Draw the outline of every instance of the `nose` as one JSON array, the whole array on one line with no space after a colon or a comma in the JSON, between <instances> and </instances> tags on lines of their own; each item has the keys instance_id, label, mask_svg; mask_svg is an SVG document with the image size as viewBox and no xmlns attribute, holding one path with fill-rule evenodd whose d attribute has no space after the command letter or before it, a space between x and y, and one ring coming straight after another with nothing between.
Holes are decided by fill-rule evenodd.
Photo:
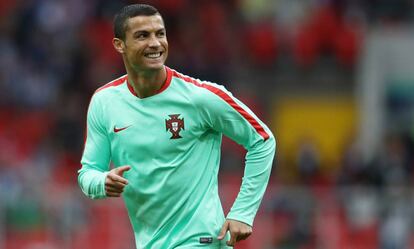
<instances>
[{"instance_id":1,"label":"nose","mask_svg":"<svg viewBox=\"0 0 414 249\"><path fill-rule=\"evenodd\" d=\"M159 40L154 33L153 35L151 35L149 42L149 47L159 47L161 44Z\"/></svg>"}]
</instances>

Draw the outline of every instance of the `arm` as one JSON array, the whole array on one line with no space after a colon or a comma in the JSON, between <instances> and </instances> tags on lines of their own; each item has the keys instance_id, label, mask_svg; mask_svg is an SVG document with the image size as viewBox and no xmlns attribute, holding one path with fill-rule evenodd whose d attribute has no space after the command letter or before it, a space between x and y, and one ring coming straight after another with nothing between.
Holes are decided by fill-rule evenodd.
<instances>
[{"instance_id":1,"label":"arm","mask_svg":"<svg viewBox=\"0 0 414 249\"><path fill-rule=\"evenodd\" d=\"M269 179L276 146L274 136L265 124L258 119L252 111L223 88L216 85L212 85L216 88L209 88L210 92L215 93L208 95L212 98L206 100L201 108L203 116L212 129L217 130L243 146L247 151L244 175L240 191L227 217L227 221L223 226L224 230L230 230L232 237L229 244L233 245L235 241L246 238L251 232L251 228L255 216L265 191Z\"/></svg>"},{"instance_id":2,"label":"arm","mask_svg":"<svg viewBox=\"0 0 414 249\"><path fill-rule=\"evenodd\" d=\"M105 127L104 128L102 105L97 97L96 93L92 98L88 109L86 135L85 145L81 161L82 167L78 172L78 182L83 192L89 197L93 199L103 198L106 197L105 190L105 180L108 174L110 158L110 144Z\"/></svg>"}]
</instances>

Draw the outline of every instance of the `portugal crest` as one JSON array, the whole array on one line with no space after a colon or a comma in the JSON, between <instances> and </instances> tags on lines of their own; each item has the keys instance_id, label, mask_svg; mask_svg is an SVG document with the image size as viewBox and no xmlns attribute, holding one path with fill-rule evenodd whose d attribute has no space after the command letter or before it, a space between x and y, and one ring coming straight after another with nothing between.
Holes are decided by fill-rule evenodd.
<instances>
[{"instance_id":1,"label":"portugal crest","mask_svg":"<svg viewBox=\"0 0 414 249\"><path fill-rule=\"evenodd\" d=\"M166 131L170 131L172 133L172 137L169 138L171 139L175 139L182 138L179 133L180 133L183 128L184 131L184 118L180 119L181 118L177 118L181 115L179 114L173 114L169 115L170 119L166 120Z\"/></svg>"}]
</instances>

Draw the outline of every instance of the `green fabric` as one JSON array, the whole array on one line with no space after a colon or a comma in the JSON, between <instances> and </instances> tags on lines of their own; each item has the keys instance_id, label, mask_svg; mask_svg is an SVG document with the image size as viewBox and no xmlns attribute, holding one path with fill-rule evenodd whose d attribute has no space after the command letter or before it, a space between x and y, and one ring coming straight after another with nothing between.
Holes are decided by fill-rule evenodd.
<instances>
[{"instance_id":1,"label":"green fabric","mask_svg":"<svg viewBox=\"0 0 414 249\"><path fill-rule=\"evenodd\" d=\"M170 85L161 93L142 99L136 97L130 91L125 80L122 84L108 87L95 93L91 100L87 118L87 137L78 178L80 186L84 193L91 198L105 198L104 181L111 160L115 167L129 164L132 168L123 175L129 182L125 189L123 196L135 234L137 248L197 248L227 248L225 244L226 238L221 241L216 240L225 218L219 198L217 178L219 168L222 133L247 148L245 171L240 192L227 218L238 220L251 225L264 193L270 174L275 148L275 140L269 129L244 105L221 86L212 83L198 81L194 84L177 77L177 73L167 68L169 75L173 74ZM265 140L242 115L213 91L214 89L224 92L259 123L270 137ZM176 118L183 121L183 126L179 133L180 138L172 139L173 133L168 129L172 116L178 114ZM199 237L213 237L213 244L200 244ZM118 129L129 127L121 131L114 132L114 127Z\"/></svg>"}]
</instances>

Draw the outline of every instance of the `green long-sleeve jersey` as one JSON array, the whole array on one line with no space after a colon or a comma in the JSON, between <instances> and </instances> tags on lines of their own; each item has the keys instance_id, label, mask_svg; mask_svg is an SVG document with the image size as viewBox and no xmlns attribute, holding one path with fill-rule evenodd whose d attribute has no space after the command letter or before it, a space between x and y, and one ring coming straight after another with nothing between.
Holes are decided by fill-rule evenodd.
<instances>
[{"instance_id":1,"label":"green long-sleeve jersey","mask_svg":"<svg viewBox=\"0 0 414 249\"><path fill-rule=\"evenodd\" d=\"M97 90L91 99L87 116L87 134L78 179L82 191L90 198L106 198L104 184L111 161L115 167L129 165L131 169L123 174L129 183L124 190L123 196L134 232L137 248L224 248L226 239L219 241L217 237L225 218L237 220L252 225L255 216L267 185L275 152L275 139L268 127L256 117L254 113L222 86L212 83L191 78L166 67L167 79L163 86L155 95L144 98L138 98L129 84L126 75L107 84ZM218 176L222 133L247 149L243 181L239 193L227 217L224 216L218 193Z\"/></svg>"}]
</instances>

